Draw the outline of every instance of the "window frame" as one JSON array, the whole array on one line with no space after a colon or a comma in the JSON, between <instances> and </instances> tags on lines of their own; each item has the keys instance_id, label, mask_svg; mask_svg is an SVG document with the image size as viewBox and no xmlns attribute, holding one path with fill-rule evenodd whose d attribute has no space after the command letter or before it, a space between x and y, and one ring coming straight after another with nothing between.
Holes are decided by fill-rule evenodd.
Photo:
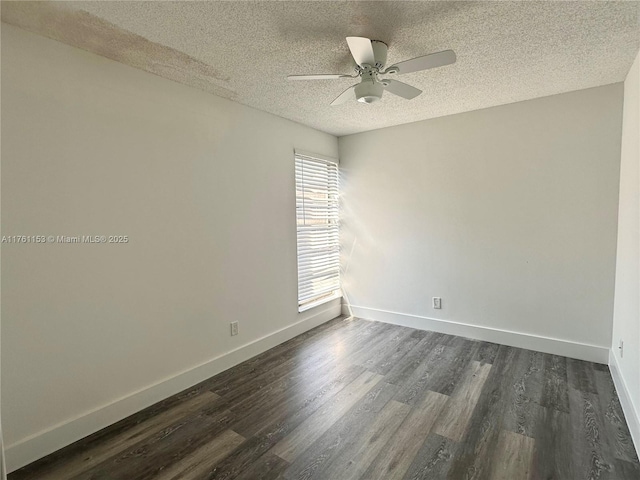
<instances>
[{"instance_id":1,"label":"window frame","mask_svg":"<svg viewBox=\"0 0 640 480\"><path fill-rule=\"evenodd\" d=\"M313 153L294 149L294 159L296 207L296 256L298 303L298 312L301 313L315 307L342 297L340 267L340 226L339 203L339 163L337 159ZM309 229L305 230L300 228L308 225L300 224L301 217L305 222L308 218L303 206L302 217L300 213L300 201L304 206L305 194L299 195L300 190L304 191L308 184L304 185L304 164L305 160L310 163L315 162L317 166L322 164L335 166L335 184L331 184L331 174L327 172L327 212L335 211L335 214L328 213L325 217L327 227L325 236L330 239L328 251L321 251L317 258L319 262L328 262L327 265L337 268L337 284L334 289L310 298L304 298L301 302L301 273L311 275L308 270L312 267L301 268L301 247L308 248L301 240L300 236L301 230L309 236ZM303 170L299 173L298 162L300 162ZM329 274L329 281L333 281L333 275ZM334 254L329 250L335 247ZM308 252L306 260L309 261Z\"/></svg>"}]
</instances>

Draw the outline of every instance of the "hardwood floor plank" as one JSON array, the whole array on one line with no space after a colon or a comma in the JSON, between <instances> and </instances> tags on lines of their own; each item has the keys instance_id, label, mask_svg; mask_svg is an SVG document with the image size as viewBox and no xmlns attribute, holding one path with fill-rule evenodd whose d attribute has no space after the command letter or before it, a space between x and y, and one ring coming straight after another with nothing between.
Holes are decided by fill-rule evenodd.
<instances>
[{"instance_id":1,"label":"hardwood floor plank","mask_svg":"<svg viewBox=\"0 0 640 480\"><path fill-rule=\"evenodd\" d=\"M273 441L267 437L251 437L235 449L220 462L214 466L213 470L199 480L228 480L235 479L247 472L252 470L254 465L264 456L273 445Z\"/></svg>"},{"instance_id":2,"label":"hardwood floor plank","mask_svg":"<svg viewBox=\"0 0 640 480\"><path fill-rule=\"evenodd\" d=\"M532 461L534 453L535 442L532 438L509 431L503 429L500 433L496 450L491 480L527 480L530 478Z\"/></svg>"},{"instance_id":3,"label":"hardwood floor plank","mask_svg":"<svg viewBox=\"0 0 640 480\"><path fill-rule=\"evenodd\" d=\"M199 412L183 419L169 426L154 436L141 441L126 451L114 456L77 476L71 477L75 480L126 480L130 479L145 480L155 478L159 473L214 439L229 427L235 418L230 411L226 410L211 416Z\"/></svg>"},{"instance_id":4,"label":"hardwood floor plank","mask_svg":"<svg viewBox=\"0 0 640 480\"><path fill-rule=\"evenodd\" d=\"M503 414L507 407L507 402L510 397L509 393L512 385L512 377L517 364L518 349L506 346L500 346L490 372L472 415L467 433L457 448L457 453L453 461L448 475L450 479L486 480L492 471L493 458L499 435L502 428Z\"/></svg>"},{"instance_id":5,"label":"hardwood floor plank","mask_svg":"<svg viewBox=\"0 0 640 480\"><path fill-rule=\"evenodd\" d=\"M369 362L364 366L369 370L382 375L386 375L419 341L421 339L416 337L409 331L399 338L397 342L392 342L385 351L376 352L376 355L371 362Z\"/></svg>"},{"instance_id":6,"label":"hardwood floor plank","mask_svg":"<svg viewBox=\"0 0 640 480\"><path fill-rule=\"evenodd\" d=\"M332 399L315 412L295 430L273 448L272 452L288 462L294 461L297 456L305 450L326 431L345 413L379 382L384 377L374 373L365 371L349 385L342 390Z\"/></svg>"},{"instance_id":7,"label":"hardwood floor plank","mask_svg":"<svg viewBox=\"0 0 640 480\"><path fill-rule=\"evenodd\" d=\"M469 339L463 337L441 333L438 336L438 343L445 346L457 348L464 348L470 346Z\"/></svg>"},{"instance_id":8,"label":"hardwood floor plank","mask_svg":"<svg viewBox=\"0 0 640 480\"><path fill-rule=\"evenodd\" d=\"M299 385L297 389L266 399L263 404L256 403L255 409L250 412L233 410L238 416L239 420L232 427L244 436L253 436L273 425L280 423L304 409L306 413L310 414L352 382L365 371L361 366L346 366L339 370L328 373L322 373L309 379L309 384Z\"/></svg>"},{"instance_id":9,"label":"hardwood floor plank","mask_svg":"<svg viewBox=\"0 0 640 480\"><path fill-rule=\"evenodd\" d=\"M323 450L328 458L326 453L335 442L332 436L336 431L340 439L350 435L357 436L358 429L364 427L388 402L395 392L396 387L380 382L353 408L338 421L335 425L299 457L296 463L304 467L308 464L303 458L308 458ZM302 423L311 414L304 409L287 418L282 422L266 429L250 439L225 460L217 469L216 474L211 476L210 479L223 480L234 479L246 469L261 456ZM296 469L295 462L285 473L289 475Z\"/></svg>"},{"instance_id":10,"label":"hardwood floor plank","mask_svg":"<svg viewBox=\"0 0 640 480\"><path fill-rule=\"evenodd\" d=\"M606 439L605 444L612 457L634 464L638 464L638 459L618 396L617 396L611 375L608 371L595 371L596 386L598 393L598 404L600 408L601 417L604 424L602 434Z\"/></svg>"},{"instance_id":11,"label":"hardwood floor plank","mask_svg":"<svg viewBox=\"0 0 640 480\"><path fill-rule=\"evenodd\" d=\"M397 390L396 386L384 382L380 382L347 412L330 428L308 448L296 458L284 475L288 479L323 479L329 469L339 467L344 468L338 458L345 452L353 452L361 443L361 439L366 436L370 426L378 420L381 412L389 403Z\"/></svg>"},{"instance_id":12,"label":"hardwood floor plank","mask_svg":"<svg viewBox=\"0 0 640 480\"><path fill-rule=\"evenodd\" d=\"M390 341L397 342L404 332L396 330L391 325L385 324L377 325L377 330L366 343L361 343L358 348L351 351L344 356L344 360L352 364L364 366L366 367L370 362L372 365L377 357L377 352L385 350Z\"/></svg>"},{"instance_id":13,"label":"hardwood floor plank","mask_svg":"<svg viewBox=\"0 0 640 480\"><path fill-rule=\"evenodd\" d=\"M567 365L567 374L568 384L570 387L584 392L596 394L597 393L597 389L595 385L595 370L592 363L580 360L568 358L566 361Z\"/></svg>"},{"instance_id":14,"label":"hardwood floor plank","mask_svg":"<svg viewBox=\"0 0 640 480\"><path fill-rule=\"evenodd\" d=\"M479 341L479 347L472 360L476 360L482 364L486 363L493 364L494 361L497 355L498 351L500 345L495 343Z\"/></svg>"},{"instance_id":15,"label":"hardwood floor plank","mask_svg":"<svg viewBox=\"0 0 640 480\"><path fill-rule=\"evenodd\" d=\"M579 478L574 467L574 462L570 461L573 455L572 435L569 414L555 409L540 406L538 410L538 421L534 435L535 441L535 450L532 465L532 480L561 480Z\"/></svg>"},{"instance_id":16,"label":"hardwood floor plank","mask_svg":"<svg viewBox=\"0 0 640 480\"><path fill-rule=\"evenodd\" d=\"M465 342L458 346L451 346L447 348L452 350L454 354L453 358L435 370L428 382L428 389L445 395L451 396L453 391L457 388L459 381L463 378L464 374L472 360L480 348L479 342L471 341L464 338Z\"/></svg>"},{"instance_id":17,"label":"hardwood floor plank","mask_svg":"<svg viewBox=\"0 0 640 480\"><path fill-rule=\"evenodd\" d=\"M640 479L640 465L636 462L631 462L618 459L615 459L612 464L612 469L602 476L602 480L639 479Z\"/></svg>"},{"instance_id":18,"label":"hardwood floor plank","mask_svg":"<svg viewBox=\"0 0 640 480\"><path fill-rule=\"evenodd\" d=\"M606 473L612 470L613 458L607 458L605 449L603 447L603 423L598 402L597 395L573 388L569 389L570 406L571 438L573 449L571 460L578 478L593 479L598 479Z\"/></svg>"},{"instance_id":19,"label":"hardwood floor plank","mask_svg":"<svg viewBox=\"0 0 640 480\"><path fill-rule=\"evenodd\" d=\"M485 382L492 367L490 364L481 365L478 361L472 361L466 371L442 413L439 416L433 428L434 433L451 439L455 441L460 441L466 433L470 419L475 408Z\"/></svg>"},{"instance_id":20,"label":"hardwood floor plank","mask_svg":"<svg viewBox=\"0 0 640 480\"><path fill-rule=\"evenodd\" d=\"M411 337L418 340L419 341L426 337L427 336L429 336L432 332L427 331L425 330L421 330L411 329L412 331Z\"/></svg>"},{"instance_id":21,"label":"hardwood floor plank","mask_svg":"<svg viewBox=\"0 0 640 480\"><path fill-rule=\"evenodd\" d=\"M269 480L278 478L288 467L289 463L277 456L268 452L267 452L247 468L243 470L241 474L235 479L240 480Z\"/></svg>"},{"instance_id":22,"label":"hardwood floor plank","mask_svg":"<svg viewBox=\"0 0 640 480\"><path fill-rule=\"evenodd\" d=\"M438 393L427 391L423 400L415 406L385 447L372 464L364 477L368 480L385 480L402 479L411 465L430 432L432 427L450 397Z\"/></svg>"},{"instance_id":23,"label":"hardwood floor plank","mask_svg":"<svg viewBox=\"0 0 640 480\"><path fill-rule=\"evenodd\" d=\"M339 453L332 461L324 464L322 469L316 469L316 475L309 477L304 474L304 478L314 478L320 480L331 478L339 478L343 480L358 480L373 461L380 453L390 438L396 431L408 414L411 407L391 399L380 412L371 419L359 433L357 437L352 437L341 445L338 451Z\"/></svg>"},{"instance_id":24,"label":"hardwood floor plank","mask_svg":"<svg viewBox=\"0 0 640 480\"><path fill-rule=\"evenodd\" d=\"M341 368L342 361L333 354L328 354L322 357L309 358L301 365L295 365L290 362L254 378L248 379L243 383L224 395L224 399L230 404L235 412L247 414L257 406L266 398L272 398L283 392L300 389L306 389L310 382L309 375L309 370L315 370L319 372L333 372Z\"/></svg>"},{"instance_id":25,"label":"hardwood floor plank","mask_svg":"<svg viewBox=\"0 0 640 480\"><path fill-rule=\"evenodd\" d=\"M559 357L561 356L546 354L543 359L543 366L544 370L542 392L540 403L543 407L550 408L566 413L569 412L568 384L567 373L567 361L566 357Z\"/></svg>"},{"instance_id":26,"label":"hardwood floor plank","mask_svg":"<svg viewBox=\"0 0 640 480\"><path fill-rule=\"evenodd\" d=\"M439 377L439 365L452 361L455 357L455 351L443 345L437 344L433 349L429 350L425 356L419 357L420 361L410 373L406 368L400 376L396 376L392 378L393 382L401 387L395 400L411 405L415 405L422 397L422 396Z\"/></svg>"},{"instance_id":27,"label":"hardwood floor plank","mask_svg":"<svg viewBox=\"0 0 640 480\"><path fill-rule=\"evenodd\" d=\"M412 349L393 366L385 376L385 382L401 386L405 384L408 378L412 376L417 368L424 364L426 356L431 355L432 350L436 348L441 352L445 350L445 346L438 346L437 339L437 334L428 331L429 334L421 339Z\"/></svg>"},{"instance_id":28,"label":"hardwood floor plank","mask_svg":"<svg viewBox=\"0 0 640 480\"><path fill-rule=\"evenodd\" d=\"M544 354L528 350L519 349L515 358L514 368L510 371L512 380L508 388L504 391L506 408L503 414L503 428L527 436L533 436L538 418L538 411L542 396L542 384L543 358Z\"/></svg>"},{"instance_id":29,"label":"hardwood floor plank","mask_svg":"<svg viewBox=\"0 0 640 480\"><path fill-rule=\"evenodd\" d=\"M57 480L63 478L71 478L132 447L141 441L150 437L165 429L169 425L217 401L219 396L208 391L204 392L172 407L129 428L120 433L109 438L105 441L79 452L65 459L57 465L51 465L46 473L38 472L31 476L25 474L24 479Z\"/></svg>"},{"instance_id":30,"label":"hardwood floor plank","mask_svg":"<svg viewBox=\"0 0 640 480\"><path fill-rule=\"evenodd\" d=\"M437 480L444 479L458 480L464 477L453 477L448 475L458 448L458 444L450 439L431 433L422 445L404 477L404 480Z\"/></svg>"},{"instance_id":31,"label":"hardwood floor plank","mask_svg":"<svg viewBox=\"0 0 640 480\"><path fill-rule=\"evenodd\" d=\"M154 480L196 480L209 473L215 465L228 455L233 450L245 441L245 438L230 430L226 430L219 435L179 461L160 471L158 475L154 477Z\"/></svg>"}]
</instances>

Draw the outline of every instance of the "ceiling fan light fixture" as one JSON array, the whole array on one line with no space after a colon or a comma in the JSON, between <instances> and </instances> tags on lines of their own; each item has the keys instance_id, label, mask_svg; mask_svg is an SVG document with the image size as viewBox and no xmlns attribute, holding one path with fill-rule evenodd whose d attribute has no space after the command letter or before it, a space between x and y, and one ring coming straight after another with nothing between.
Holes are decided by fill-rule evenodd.
<instances>
[{"instance_id":1,"label":"ceiling fan light fixture","mask_svg":"<svg viewBox=\"0 0 640 480\"><path fill-rule=\"evenodd\" d=\"M370 81L363 81L363 82L355 86L355 93L357 101L363 103L369 104L374 102L380 100L382 96L384 87L381 83Z\"/></svg>"}]
</instances>

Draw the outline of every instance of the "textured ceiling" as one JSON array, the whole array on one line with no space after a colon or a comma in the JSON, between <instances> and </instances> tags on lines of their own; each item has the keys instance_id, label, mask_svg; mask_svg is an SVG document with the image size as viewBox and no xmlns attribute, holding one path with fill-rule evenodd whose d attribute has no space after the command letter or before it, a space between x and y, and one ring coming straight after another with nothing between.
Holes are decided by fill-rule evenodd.
<instances>
[{"instance_id":1,"label":"textured ceiling","mask_svg":"<svg viewBox=\"0 0 640 480\"><path fill-rule=\"evenodd\" d=\"M131 2L127 1L59 2L2 2L2 20L35 32L145 70L337 135L347 134L623 81L640 46L639 3L635 1L609 2L525 2L515 1L481 2L328 1L318 2L245 1L225 2ZM361 35L389 43L388 64L445 49L454 49L459 60L454 65L397 77L425 91L411 102L386 93L380 102L367 106L355 102L333 107L328 104L355 80L349 79L290 83L284 79L289 74L324 73L353 73L353 64L344 37Z\"/></svg>"}]
</instances>

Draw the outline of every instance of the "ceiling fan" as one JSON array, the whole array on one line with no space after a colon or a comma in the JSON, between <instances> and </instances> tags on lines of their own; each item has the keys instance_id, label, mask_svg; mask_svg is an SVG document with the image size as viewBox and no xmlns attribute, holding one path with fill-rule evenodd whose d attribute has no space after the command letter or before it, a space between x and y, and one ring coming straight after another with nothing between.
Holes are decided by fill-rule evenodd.
<instances>
[{"instance_id":1,"label":"ceiling fan","mask_svg":"<svg viewBox=\"0 0 640 480\"><path fill-rule=\"evenodd\" d=\"M330 105L338 105L355 98L359 102L370 104L381 99L384 90L407 99L412 99L419 95L422 91L405 83L392 79L380 78L381 75L410 73L452 64L456 61L456 55L451 49L415 58L397 63L385 69L388 45L383 42L362 37L347 37L346 39L351 53L356 63L355 75L331 74L301 75L291 75L286 78L290 80L317 80L347 78L361 78L360 83L349 87L334 100Z\"/></svg>"}]
</instances>

